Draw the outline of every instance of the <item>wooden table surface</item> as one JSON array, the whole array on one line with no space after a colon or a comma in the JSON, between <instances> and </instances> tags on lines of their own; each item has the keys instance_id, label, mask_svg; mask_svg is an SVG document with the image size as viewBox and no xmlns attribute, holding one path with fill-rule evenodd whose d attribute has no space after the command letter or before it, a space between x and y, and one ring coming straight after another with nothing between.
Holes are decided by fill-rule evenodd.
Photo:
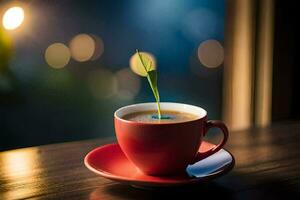
<instances>
[{"instance_id":1,"label":"wooden table surface","mask_svg":"<svg viewBox=\"0 0 300 200\"><path fill-rule=\"evenodd\" d=\"M265 129L255 129L231 133L229 142L226 147L236 157L236 166L230 173L211 182L199 184L187 187L174 188L155 190L145 190L137 189L127 185L123 185L100 177L86 169L83 163L84 156L91 150L100 145L112 142L112 139L102 140L92 140L57 144L13 150L0 153L0 200L11 199L61 199L65 200L86 199L92 200L109 199L168 199L172 198L183 199L188 199L194 196L199 197L203 195L208 196L211 198L220 197L223 199L264 199L268 198L277 199L300 199L300 122L287 122L285 123L277 124Z\"/></svg>"}]
</instances>

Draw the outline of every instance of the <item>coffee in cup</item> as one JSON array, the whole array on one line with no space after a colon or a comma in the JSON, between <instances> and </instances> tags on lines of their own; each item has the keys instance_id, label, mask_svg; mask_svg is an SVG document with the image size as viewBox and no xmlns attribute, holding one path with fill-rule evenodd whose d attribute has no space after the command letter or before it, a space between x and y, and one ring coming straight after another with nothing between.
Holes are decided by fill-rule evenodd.
<instances>
[{"instance_id":1,"label":"coffee in cup","mask_svg":"<svg viewBox=\"0 0 300 200\"><path fill-rule=\"evenodd\" d=\"M156 110L150 110L148 111L142 111L130 113L126 115L123 116L124 119L131 121L147 123L160 123L158 124L165 123L175 123L188 121L193 120L197 118L197 115L191 114L191 113L175 111L171 110L162 110L161 112L163 113L160 120L158 117L157 112Z\"/></svg>"},{"instance_id":2,"label":"coffee in cup","mask_svg":"<svg viewBox=\"0 0 300 200\"><path fill-rule=\"evenodd\" d=\"M163 116L162 119L157 119L156 108L156 103L144 103L131 105L120 108L115 112L114 117L115 130L118 142L122 150L129 160L144 174L156 176L166 176L184 173L187 166L207 157L219 151L226 143L228 136L228 131L225 124L219 121L207 120L207 113L202 107L179 103L167 103L163 102L160 104ZM208 130L213 127L221 129L224 137L220 143L211 149L205 152L198 152L199 148L204 137Z\"/></svg>"}]
</instances>

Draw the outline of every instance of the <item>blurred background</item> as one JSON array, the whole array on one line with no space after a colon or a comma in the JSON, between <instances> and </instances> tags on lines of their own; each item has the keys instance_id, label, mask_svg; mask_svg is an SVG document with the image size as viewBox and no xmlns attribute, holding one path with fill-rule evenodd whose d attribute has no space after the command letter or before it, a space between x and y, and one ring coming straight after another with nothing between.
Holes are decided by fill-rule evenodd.
<instances>
[{"instance_id":1,"label":"blurred background","mask_svg":"<svg viewBox=\"0 0 300 200\"><path fill-rule=\"evenodd\" d=\"M144 52L152 59L158 71L158 85L162 101L183 102L200 106L208 111L210 119L223 119L232 131L256 127L264 127L279 121L296 120L300 118L298 67L296 63L297 34L296 25L296 3L292 1L268 0L255 1L249 0L192 0L188 1L166 0L117 0L113 1L103 0L78 1L64 0L33 0L11 1L0 0L0 29L0 151L15 148L94 138L114 137L113 112L119 107L134 103L155 101L145 78L139 76L140 63L135 54L136 48Z\"/></svg>"},{"instance_id":2,"label":"blurred background","mask_svg":"<svg viewBox=\"0 0 300 200\"><path fill-rule=\"evenodd\" d=\"M162 101L184 102L201 106L208 110L210 118L221 118L222 90L224 23L224 0L191 1L153 0L149 1L127 0L110 1L106 0L76 1L67 0L61 1L23 0L25 1L1 1L0 6L1 19L0 36L0 150L75 140L114 136L113 113L119 107L134 103L155 101L146 79L137 75L139 64L134 56L136 49L150 54L159 72L159 89ZM217 55L208 55L216 51Z\"/></svg>"}]
</instances>

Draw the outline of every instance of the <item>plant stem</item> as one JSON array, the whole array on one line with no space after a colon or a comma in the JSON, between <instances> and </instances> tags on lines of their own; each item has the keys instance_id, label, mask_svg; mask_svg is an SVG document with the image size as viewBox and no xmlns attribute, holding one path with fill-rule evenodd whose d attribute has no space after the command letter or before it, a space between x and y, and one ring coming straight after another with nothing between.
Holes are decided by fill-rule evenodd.
<instances>
[{"instance_id":1,"label":"plant stem","mask_svg":"<svg viewBox=\"0 0 300 200\"><path fill-rule=\"evenodd\" d=\"M160 101L158 100L157 102L156 100L158 113L158 118L161 119L162 118L161 115L160 105Z\"/></svg>"},{"instance_id":2,"label":"plant stem","mask_svg":"<svg viewBox=\"0 0 300 200\"><path fill-rule=\"evenodd\" d=\"M153 86L153 85L151 81L151 77L150 79L149 75L147 75L147 79L151 89L155 98L157 104L158 118L161 119L160 103L160 99L159 92L156 90L155 89Z\"/></svg>"}]
</instances>

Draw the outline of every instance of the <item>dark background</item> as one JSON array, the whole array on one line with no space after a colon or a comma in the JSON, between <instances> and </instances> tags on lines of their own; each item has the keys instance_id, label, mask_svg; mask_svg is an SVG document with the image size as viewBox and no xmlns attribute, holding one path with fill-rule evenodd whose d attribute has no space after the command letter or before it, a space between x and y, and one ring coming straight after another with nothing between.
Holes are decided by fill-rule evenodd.
<instances>
[{"instance_id":1,"label":"dark background","mask_svg":"<svg viewBox=\"0 0 300 200\"><path fill-rule=\"evenodd\" d=\"M7 64L0 73L0 150L29 146L99 137L114 136L113 123L113 112L119 107L133 103L154 101L146 79L141 79L141 88L138 94L132 99L125 100L116 96L102 99L95 98L91 93L88 86L88 74L98 69L104 69L116 74L119 70L129 68L129 59L134 53L136 48L152 53L156 58L159 75L158 83L162 101L171 101L182 102L199 105L209 111L209 118L221 119L222 81L222 66L211 69L202 66L197 57L197 48L201 42L210 39L218 40L222 45L224 38L224 0L192 0L188 1L158 0L145 1L133 0L98 1L94 0L87 1L55 0L50 1L38 0L21 2L31 11L24 14L27 21L17 31L10 31L0 30L0 34L6 34L12 42L12 55ZM98 60L81 63L71 59L67 66L62 69L54 69L47 65L44 58L44 52L49 45L56 42L60 42L67 45L74 36L81 33L93 34L103 39L104 47L104 52ZM4 7L10 1L1 1L0 6ZM0 51L6 52L5 48L0 46Z\"/></svg>"},{"instance_id":2,"label":"dark background","mask_svg":"<svg viewBox=\"0 0 300 200\"><path fill-rule=\"evenodd\" d=\"M275 5L275 14L274 55L273 78L273 94L272 115L273 121L276 121L292 119L300 119L300 77L299 79L300 70L298 62L299 60L299 56L297 52L299 51L299 30L298 26L299 22L299 13L296 1L289 0L285 1L276 0Z\"/></svg>"}]
</instances>

